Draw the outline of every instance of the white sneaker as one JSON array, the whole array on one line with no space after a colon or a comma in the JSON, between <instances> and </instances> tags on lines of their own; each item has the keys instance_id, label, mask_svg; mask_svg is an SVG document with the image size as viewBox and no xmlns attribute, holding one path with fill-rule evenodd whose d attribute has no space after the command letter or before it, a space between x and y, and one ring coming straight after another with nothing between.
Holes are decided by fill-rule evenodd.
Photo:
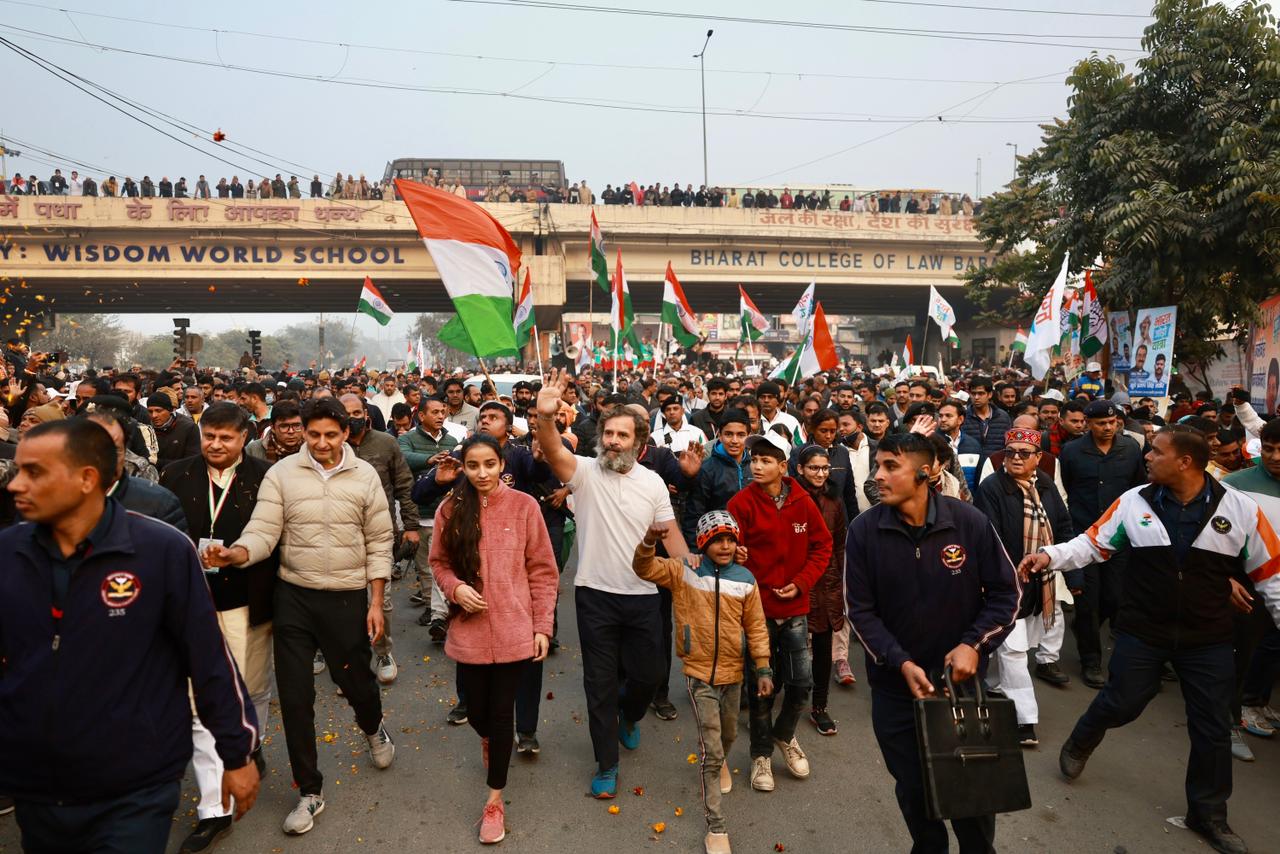
<instances>
[{"instance_id":1,"label":"white sneaker","mask_svg":"<svg viewBox=\"0 0 1280 854\"><path fill-rule=\"evenodd\" d=\"M1274 727L1280 728L1280 712L1277 711L1269 705L1259 707L1263 716Z\"/></svg>"},{"instance_id":2,"label":"white sneaker","mask_svg":"<svg viewBox=\"0 0 1280 854\"><path fill-rule=\"evenodd\" d=\"M393 656L389 654L377 656L377 661L375 671L378 682L384 685L388 685L394 683L398 675L398 668Z\"/></svg>"},{"instance_id":3,"label":"white sneaker","mask_svg":"<svg viewBox=\"0 0 1280 854\"><path fill-rule=\"evenodd\" d=\"M769 757L754 757L752 760L751 783L752 788L761 792L770 792L774 790L775 786Z\"/></svg>"},{"instance_id":4,"label":"white sneaker","mask_svg":"<svg viewBox=\"0 0 1280 854\"><path fill-rule=\"evenodd\" d=\"M724 760L720 770L719 783L721 794L727 794L731 792L733 785L732 775L727 764L727 760Z\"/></svg>"},{"instance_id":5,"label":"white sneaker","mask_svg":"<svg viewBox=\"0 0 1280 854\"><path fill-rule=\"evenodd\" d=\"M374 734L366 736L370 749L370 756L374 766L380 769L387 769L392 763L395 752L395 746L385 726L385 721Z\"/></svg>"},{"instance_id":6,"label":"white sneaker","mask_svg":"<svg viewBox=\"0 0 1280 854\"><path fill-rule=\"evenodd\" d=\"M1242 722L1241 723L1245 730L1254 736L1266 738L1274 736L1276 731L1274 726L1268 721L1261 707L1242 706Z\"/></svg>"},{"instance_id":7,"label":"white sneaker","mask_svg":"<svg viewBox=\"0 0 1280 854\"><path fill-rule=\"evenodd\" d=\"M313 674L318 675L324 672L326 668L326 662L323 653L317 650L313 660Z\"/></svg>"},{"instance_id":8,"label":"white sneaker","mask_svg":"<svg viewBox=\"0 0 1280 854\"><path fill-rule=\"evenodd\" d=\"M294 809L286 817L283 824L284 833L292 835L301 835L311 830L314 825L314 817L323 811L325 807L324 799L319 795L302 795Z\"/></svg>"},{"instance_id":9,"label":"white sneaker","mask_svg":"<svg viewBox=\"0 0 1280 854\"><path fill-rule=\"evenodd\" d=\"M806 755L800 747L796 738L794 736L788 743L775 739L775 743L782 752L789 771L793 776L799 779L806 779L810 773L810 767Z\"/></svg>"}]
</instances>

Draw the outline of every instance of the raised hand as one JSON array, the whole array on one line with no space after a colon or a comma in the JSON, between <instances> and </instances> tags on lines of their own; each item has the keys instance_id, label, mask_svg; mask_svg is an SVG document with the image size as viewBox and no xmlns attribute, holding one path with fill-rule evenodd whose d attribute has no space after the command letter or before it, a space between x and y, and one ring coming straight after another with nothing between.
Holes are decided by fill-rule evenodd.
<instances>
[{"instance_id":1,"label":"raised hand","mask_svg":"<svg viewBox=\"0 0 1280 854\"><path fill-rule=\"evenodd\" d=\"M568 388L571 378L568 370L552 370L549 378L539 391L537 397L537 415L554 418L559 409L563 392Z\"/></svg>"}]
</instances>

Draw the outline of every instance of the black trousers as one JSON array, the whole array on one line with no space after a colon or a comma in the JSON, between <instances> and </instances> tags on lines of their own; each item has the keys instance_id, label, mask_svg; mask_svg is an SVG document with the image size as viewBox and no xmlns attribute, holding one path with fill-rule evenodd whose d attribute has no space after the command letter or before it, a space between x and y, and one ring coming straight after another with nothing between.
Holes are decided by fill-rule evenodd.
<instances>
[{"instance_id":1,"label":"black trousers","mask_svg":"<svg viewBox=\"0 0 1280 854\"><path fill-rule=\"evenodd\" d=\"M913 841L911 854L946 854L950 847L945 822L928 818L924 790L924 783L912 699L872 689L872 719L873 729L887 768L895 780L895 792L900 810ZM994 854L995 815L952 820L951 824L957 838L961 854Z\"/></svg>"},{"instance_id":2,"label":"black trousers","mask_svg":"<svg viewBox=\"0 0 1280 854\"><path fill-rule=\"evenodd\" d=\"M1113 619L1117 612L1121 600L1123 575L1128 563L1128 555L1122 553L1114 555L1107 563L1093 564L1084 568L1085 583L1081 595L1075 597L1075 615L1073 627L1076 636L1077 648L1082 665L1102 666L1101 624Z\"/></svg>"},{"instance_id":3,"label":"black trousers","mask_svg":"<svg viewBox=\"0 0 1280 854\"><path fill-rule=\"evenodd\" d=\"M1236 613L1234 617L1233 636L1235 675L1235 691L1232 704L1233 726L1238 726L1242 719L1242 708L1246 685L1255 657L1268 654L1265 650L1260 649L1261 642L1274 625L1269 613L1257 596L1251 613L1245 614Z\"/></svg>"},{"instance_id":4,"label":"black trousers","mask_svg":"<svg viewBox=\"0 0 1280 854\"><path fill-rule=\"evenodd\" d=\"M17 801L15 814L21 833L22 850L30 854L80 854L87 851L96 854L164 854L180 797L180 784L174 780L112 799L84 804L62 805Z\"/></svg>"},{"instance_id":5,"label":"black trousers","mask_svg":"<svg viewBox=\"0 0 1280 854\"><path fill-rule=\"evenodd\" d=\"M300 794L321 794L323 777L318 767L314 717L315 695L314 656L317 648L324 654L330 675L355 713L360 729L370 735L377 732L383 718L379 688L370 665L371 649L366 627L368 604L366 589L334 591L308 589L279 580L275 586L273 628L275 665L281 712L291 769Z\"/></svg>"},{"instance_id":6,"label":"black trousers","mask_svg":"<svg viewBox=\"0 0 1280 854\"><path fill-rule=\"evenodd\" d=\"M669 684L671 667L673 656L673 603L671 590L661 586L658 592L660 605L661 627L662 633L661 642L663 646L666 669L658 682L655 694L655 700L669 700Z\"/></svg>"},{"instance_id":7,"label":"black trousers","mask_svg":"<svg viewBox=\"0 0 1280 854\"><path fill-rule=\"evenodd\" d=\"M833 639L834 633L829 629L824 632L812 632L811 637L812 665L813 684L812 705L813 709L826 709L828 702L833 664L832 655Z\"/></svg>"},{"instance_id":8,"label":"black trousers","mask_svg":"<svg viewBox=\"0 0 1280 854\"><path fill-rule=\"evenodd\" d=\"M618 715L631 723L643 719L662 675L661 625L658 594L634 595L616 594L578 586L575 595L590 733L595 758L602 771L618 765Z\"/></svg>"},{"instance_id":9,"label":"black trousers","mask_svg":"<svg viewBox=\"0 0 1280 854\"><path fill-rule=\"evenodd\" d=\"M532 735L537 733L540 710L544 661L535 662L530 659L525 664L521 671L519 683L514 696L516 729L519 733ZM459 705L468 711L468 719L471 713L467 684L462 675L462 665L456 662L455 685Z\"/></svg>"},{"instance_id":10,"label":"black trousers","mask_svg":"<svg viewBox=\"0 0 1280 854\"><path fill-rule=\"evenodd\" d=\"M487 785L492 789L505 789L514 741L515 702L518 687L529 671L529 659L515 662L498 664L472 664L458 663L458 676L468 696L468 720L471 727L483 738L489 739L489 765L487 773Z\"/></svg>"}]
</instances>

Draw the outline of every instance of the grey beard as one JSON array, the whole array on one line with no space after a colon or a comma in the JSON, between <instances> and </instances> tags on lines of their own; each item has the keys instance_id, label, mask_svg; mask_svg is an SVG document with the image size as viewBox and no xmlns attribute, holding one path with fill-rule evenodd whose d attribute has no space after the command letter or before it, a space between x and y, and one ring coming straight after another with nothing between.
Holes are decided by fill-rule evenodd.
<instances>
[{"instance_id":1,"label":"grey beard","mask_svg":"<svg viewBox=\"0 0 1280 854\"><path fill-rule=\"evenodd\" d=\"M637 455L634 450L620 453L615 456L610 456L600 439L597 439L596 446L597 461L602 468L618 473L626 473L637 463Z\"/></svg>"}]
</instances>

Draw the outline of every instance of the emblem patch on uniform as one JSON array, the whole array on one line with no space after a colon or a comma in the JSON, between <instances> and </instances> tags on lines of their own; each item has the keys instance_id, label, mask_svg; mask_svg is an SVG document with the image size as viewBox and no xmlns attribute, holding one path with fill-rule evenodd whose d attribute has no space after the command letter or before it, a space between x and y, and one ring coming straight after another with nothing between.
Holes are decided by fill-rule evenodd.
<instances>
[{"instance_id":1,"label":"emblem patch on uniform","mask_svg":"<svg viewBox=\"0 0 1280 854\"><path fill-rule=\"evenodd\" d=\"M126 571L109 573L104 579L101 586L101 596L103 601L109 608L116 609L125 608L134 602L140 594L141 588L140 582L133 573Z\"/></svg>"},{"instance_id":2,"label":"emblem patch on uniform","mask_svg":"<svg viewBox=\"0 0 1280 854\"><path fill-rule=\"evenodd\" d=\"M807 522L801 523L793 523L793 530L795 534L807 533Z\"/></svg>"},{"instance_id":3,"label":"emblem patch on uniform","mask_svg":"<svg viewBox=\"0 0 1280 854\"><path fill-rule=\"evenodd\" d=\"M1153 516L1149 513L1144 513L1141 518L1139 524L1143 527L1147 527L1151 525L1153 521Z\"/></svg>"},{"instance_id":4,"label":"emblem patch on uniform","mask_svg":"<svg viewBox=\"0 0 1280 854\"><path fill-rule=\"evenodd\" d=\"M944 546L941 552L941 559L944 566L953 571L961 568L967 560L967 553L963 547L955 544Z\"/></svg>"},{"instance_id":5,"label":"emblem patch on uniform","mask_svg":"<svg viewBox=\"0 0 1280 854\"><path fill-rule=\"evenodd\" d=\"M1220 534L1228 534L1232 529L1232 525L1229 520L1222 516L1216 516L1212 518L1210 523L1214 531Z\"/></svg>"}]
</instances>

